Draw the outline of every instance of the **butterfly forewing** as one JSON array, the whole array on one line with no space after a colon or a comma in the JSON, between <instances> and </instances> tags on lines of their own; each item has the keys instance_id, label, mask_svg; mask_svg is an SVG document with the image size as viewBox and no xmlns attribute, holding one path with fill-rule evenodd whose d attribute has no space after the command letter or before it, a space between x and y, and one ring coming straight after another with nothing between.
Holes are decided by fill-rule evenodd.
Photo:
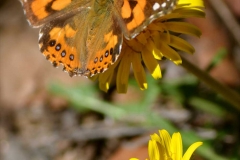
<instances>
[{"instance_id":1,"label":"butterfly forewing","mask_svg":"<svg viewBox=\"0 0 240 160\"><path fill-rule=\"evenodd\" d=\"M59 17L67 15L75 15L81 8L85 8L90 6L90 4L91 0L20 0L23 6L26 15L28 19L30 24L34 27L38 27L42 25Z\"/></svg>"},{"instance_id":2,"label":"butterfly forewing","mask_svg":"<svg viewBox=\"0 0 240 160\"><path fill-rule=\"evenodd\" d=\"M171 11L173 10L176 5L178 0L123 0L123 4L121 8L122 9L117 12L119 12L125 25L124 29L124 34L127 39L131 39L133 38L146 28L151 22L160 17L165 15Z\"/></svg>"},{"instance_id":3,"label":"butterfly forewing","mask_svg":"<svg viewBox=\"0 0 240 160\"><path fill-rule=\"evenodd\" d=\"M96 12L90 8L85 8L81 9L78 13L70 17L66 14L53 20L48 23L41 29L40 34L41 35L39 40L40 48L44 55L52 62L54 66L58 66L60 64L64 64L64 69L70 73L70 75L80 75L91 76L95 74L100 73L106 70L111 64L115 62L120 52L120 48L122 43L122 32L119 24L114 13L111 14L111 10L113 9L113 6L109 4L108 8L109 13L104 12L96 16Z\"/></svg>"}]
</instances>

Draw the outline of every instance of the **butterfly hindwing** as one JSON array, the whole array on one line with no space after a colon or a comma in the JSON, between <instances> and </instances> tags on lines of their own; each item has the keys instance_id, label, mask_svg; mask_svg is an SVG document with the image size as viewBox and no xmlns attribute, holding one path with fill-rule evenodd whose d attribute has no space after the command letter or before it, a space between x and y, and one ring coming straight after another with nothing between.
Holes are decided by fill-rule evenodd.
<instances>
[{"instance_id":1,"label":"butterfly hindwing","mask_svg":"<svg viewBox=\"0 0 240 160\"><path fill-rule=\"evenodd\" d=\"M122 44L123 36L122 32L121 27L113 10L113 6L109 6L108 8L109 13L105 13L98 16L97 17L99 18L90 18L93 20L89 23L88 34L88 38L86 42L87 47L88 51L87 53L88 55L87 64L87 70L91 71L91 76L97 73L101 73L104 71L112 64L116 61L120 53ZM89 15L95 17L95 12L94 15Z\"/></svg>"},{"instance_id":2,"label":"butterfly hindwing","mask_svg":"<svg viewBox=\"0 0 240 160\"><path fill-rule=\"evenodd\" d=\"M46 24L40 31L40 40L39 38L40 49L46 57L46 58L52 62L54 66L58 66L60 64L64 64L64 70L68 71L72 75L80 75L91 76L95 74L100 73L106 70L109 66L115 62L120 52L122 41L122 33L120 25L119 25L115 14L108 14L103 12L98 16L94 15L97 14L89 8L84 8L75 15L71 17L68 15L60 17ZM99 17L103 17L100 20ZM87 20L91 18L91 21Z\"/></svg>"},{"instance_id":3,"label":"butterfly hindwing","mask_svg":"<svg viewBox=\"0 0 240 160\"><path fill-rule=\"evenodd\" d=\"M77 54L76 48L73 44L77 30L71 22L71 19L62 17L54 20L46 24L40 31L39 43L40 51L45 55L48 60L52 62L53 66L57 67L60 63L64 65L64 70L68 71L70 75L74 72L75 69L79 67L79 63L78 58L79 54Z\"/></svg>"}]
</instances>

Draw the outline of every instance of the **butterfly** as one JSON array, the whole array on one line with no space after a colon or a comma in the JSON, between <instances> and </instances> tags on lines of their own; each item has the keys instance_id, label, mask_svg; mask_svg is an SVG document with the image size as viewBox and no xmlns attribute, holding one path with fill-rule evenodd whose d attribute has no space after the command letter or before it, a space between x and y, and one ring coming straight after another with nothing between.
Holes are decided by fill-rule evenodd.
<instances>
[{"instance_id":1,"label":"butterfly","mask_svg":"<svg viewBox=\"0 0 240 160\"><path fill-rule=\"evenodd\" d=\"M46 58L48 60L56 67L62 64L63 66L63 70L68 72L70 76L80 75L90 77L96 74L106 71L117 59L120 55L123 41L124 38L130 40L137 36L141 32L154 20L170 12L176 5L178 0L21 0L26 16L31 26L36 27L41 27L39 35L39 46L40 50Z\"/></svg>"}]
</instances>

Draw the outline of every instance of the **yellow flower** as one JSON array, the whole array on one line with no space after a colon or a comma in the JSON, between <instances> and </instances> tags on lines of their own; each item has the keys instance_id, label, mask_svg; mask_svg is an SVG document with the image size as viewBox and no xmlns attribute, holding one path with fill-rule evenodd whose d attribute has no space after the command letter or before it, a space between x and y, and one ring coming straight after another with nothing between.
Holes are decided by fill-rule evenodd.
<instances>
[{"instance_id":1,"label":"yellow flower","mask_svg":"<svg viewBox=\"0 0 240 160\"><path fill-rule=\"evenodd\" d=\"M178 131L178 133L174 133L171 138L169 134L166 130L159 130L160 135L155 134L151 135L151 140L149 140L148 149L149 156L149 160L190 160L191 156L196 149L201 145L202 145L202 142L196 142L190 146L187 150L184 155L182 155L183 151L182 146L182 142L181 135ZM139 160L136 158L132 158L129 160Z\"/></svg>"},{"instance_id":2,"label":"yellow flower","mask_svg":"<svg viewBox=\"0 0 240 160\"><path fill-rule=\"evenodd\" d=\"M185 34L200 37L201 31L196 27L186 22L180 21L180 19L191 17L203 17L206 15L202 9L204 5L202 0L179 0L177 5L171 13L159 18L150 24L145 30L132 40L128 40L124 39L122 49L120 56L115 64L110 67L107 71L96 76L91 79L98 79L100 89L107 92L111 84L116 83L117 89L118 92L123 93L127 92L129 74L132 66L133 72L136 80L141 90L147 89L147 84L144 66L148 69L154 79L158 79L161 78L161 70L158 61L164 58L166 58L172 61L177 65L182 63L181 58L176 50L182 51L191 54L194 52L194 48L186 41L176 35Z\"/></svg>"}]
</instances>

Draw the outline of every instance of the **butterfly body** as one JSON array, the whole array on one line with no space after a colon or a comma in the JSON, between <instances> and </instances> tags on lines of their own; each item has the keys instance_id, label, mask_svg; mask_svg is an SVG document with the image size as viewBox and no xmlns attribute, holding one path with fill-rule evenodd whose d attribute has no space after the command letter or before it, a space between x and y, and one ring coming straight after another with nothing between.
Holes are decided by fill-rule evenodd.
<instances>
[{"instance_id":1,"label":"butterfly body","mask_svg":"<svg viewBox=\"0 0 240 160\"><path fill-rule=\"evenodd\" d=\"M31 25L36 27L43 26L40 31L39 42L40 51L45 55L48 60L52 62L53 66L57 67L59 64L63 64L65 70L72 76L76 75L91 76L105 71L116 61L121 51L123 36L127 39L131 39L138 35L147 25L157 18L165 14L173 8L177 2L177 0L26 0L21 0Z\"/></svg>"}]
</instances>

